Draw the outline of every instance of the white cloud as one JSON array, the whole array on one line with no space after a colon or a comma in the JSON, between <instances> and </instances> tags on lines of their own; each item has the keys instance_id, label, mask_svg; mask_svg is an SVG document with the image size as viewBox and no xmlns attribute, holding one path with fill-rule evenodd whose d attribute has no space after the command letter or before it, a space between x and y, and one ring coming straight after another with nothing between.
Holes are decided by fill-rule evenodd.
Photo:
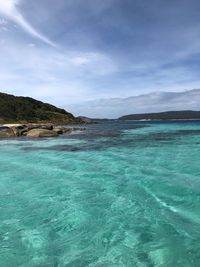
<instances>
[{"instance_id":1,"label":"white cloud","mask_svg":"<svg viewBox=\"0 0 200 267\"><path fill-rule=\"evenodd\" d=\"M30 43L27 45L31 48L34 48L36 45L34 43Z\"/></svg>"},{"instance_id":2,"label":"white cloud","mask_svg":"<svg viewBox=\"0 0 200 267\"><path fill-rule=\"evenodd\" d=\"M200 110L200 88L195 90L191 90L179 92L159 92L146 94L132 97L124 98L119 98L101 99L94 101L89 101L85 103L74 105L71 106L71 111L76 115L80 115L97 118L105 118L103 117L112 118L117 118L123 115L152 112L170 111L177 110Z\"/></svg>"},{"instance_id":3,"label":"white cloud","mask_svg":"<svg viewBox=\"0 0 200 267\"><path fill-rule=\"evenodd\" d=\"M89 75L90 74L102 76L106 75L110 75L118 70L117 66L109 56L105 54L97 52L85 52L87 53L73 52L67 60L69 65L70 64L75 67L79 67Z\"/></svg>"},{"instance_id":4,"label":"white cloud","mask_svg":"<svg viewBox=\"0 0 200 267\"><path fill-rule=\"evenodd\" d=\"M40 47L33 43L29 43L25 46L21 44L12 43L8 41L0 43L2 56L0 63L0 87L2 91L18 95L30 96L48 102L61 106L67 106L68 104L90 100L96 97L102 97L101 92L97 93L95 90L93 83L93 79L102 79L116 69L116 66L107 55L93 51L94 52L87 53L79 51L61 51L47 47Z\"/></svg>"},{"instance_id":5,"label":"white cloud","mask_svg":"<svg viewBox=\"0 0 200 267\"><path fill-rule=\"evenodd\" d=\"M0 14L10 20L14 22L23 28L26 32L35 37L52 46L55 46L55 44L46 37L40 33L30 25L28 21L24 18L20 12L17 7L20 3L20 0L0 0Z\"/></svg>"},{"instance_id":6,"label":"white cloud","mask_svg":"<svg viewBox=\"0 0 200 267\"><path fill-rule=\"evenodd\" d=\"M90 60L86 57L82 56L77 56L71 59L71 63L75 65L84 65L88 63L89 61Z\"/></svg>"},{"instance_id":7,"label":"white cloud","mask_svg":"<svg viewBox=\"0 0 200 267\"><path fill-rule=\"evenodd\" d=\"M4 25L4 26L8 24L7 20L3 19L5 18L0 18L0 26Z\"/></svg>"}]
</instances>

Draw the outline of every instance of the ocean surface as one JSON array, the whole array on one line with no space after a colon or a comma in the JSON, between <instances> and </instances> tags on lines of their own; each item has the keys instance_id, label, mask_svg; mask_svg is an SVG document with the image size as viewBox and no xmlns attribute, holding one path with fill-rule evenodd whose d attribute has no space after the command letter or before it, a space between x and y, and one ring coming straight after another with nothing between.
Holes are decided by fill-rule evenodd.
<instances>
[{"instance_id":1,"label":"ocean surface","mask_svg":"<svg viewBox=\"0 0 200 267\"><path fill-rule=\"evenodd\" d=\"M98 124L88 126L86 131L51 139L34 140L22 138L0 141L0 267L160 267L200 267L200 122L164 122L166 123L105 121Z\"/></svg>"}]
</instances>

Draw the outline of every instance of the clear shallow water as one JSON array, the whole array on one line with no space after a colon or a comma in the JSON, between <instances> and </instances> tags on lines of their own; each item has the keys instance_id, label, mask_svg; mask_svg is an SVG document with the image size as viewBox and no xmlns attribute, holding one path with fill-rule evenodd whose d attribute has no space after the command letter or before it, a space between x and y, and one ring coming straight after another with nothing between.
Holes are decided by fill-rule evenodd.
<instances>
[{"instance_id":1,"label":"clear shallow water","mask_svg":"<svg viewBox=\"0 0 200 267\"><path fill-rule=\"evenodd\" d=\"M101 124L89 126L86 132L56 139L36 140L6 140L0 141L0 266L5 267L58 267L189 267L200 267L200 131L200 122L175 123L160 123L106 122Z\"/></svg>"}]
</instances>

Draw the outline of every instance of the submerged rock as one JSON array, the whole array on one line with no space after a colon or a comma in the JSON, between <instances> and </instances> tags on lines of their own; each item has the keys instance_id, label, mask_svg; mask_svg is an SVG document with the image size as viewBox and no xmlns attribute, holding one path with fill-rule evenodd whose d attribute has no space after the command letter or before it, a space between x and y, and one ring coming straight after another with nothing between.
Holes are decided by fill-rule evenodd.
<instances>
[{"instance_id":1,"label":"submerged rock","mask_svg":"<svg viewBox=\"0 0 200 267\"><path fill-rule=\"evenodd\" d=\"M15 137L15 133L14 132L11 128L5 126L1 126L3 127L0 127L0 138L4 138Z\"/></svg>"},{"instance_id":2,"label":"submerged rock","mask_svg":"<svg viewBox=\"0 0 200 267\"><path fill-rule=\"evenodd\" d=\"M54 137L58 136L58 133L52 130L44 129L33 129L29 131L28 131L26 135L28 137L36 138L43 137Z\"/></svg>"},{"instance_id":3,"label":"submerged rock","mask_svg":"<svg viewBox=\"0 0 200 267\"><path fill-rule=\"evenodd\" d=\"M85 131L87 129L85 128L70 128L70 130L74 132L77 131Z\"/></svg>"}]
</instances>

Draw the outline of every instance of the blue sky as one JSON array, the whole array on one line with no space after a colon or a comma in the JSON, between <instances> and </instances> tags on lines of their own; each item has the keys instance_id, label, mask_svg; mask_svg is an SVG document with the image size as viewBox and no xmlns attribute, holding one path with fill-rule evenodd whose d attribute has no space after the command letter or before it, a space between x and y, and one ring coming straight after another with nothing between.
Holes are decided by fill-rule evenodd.
<instances>
[{"instance_id":1,"label":"blue sky","mask_svg":"<svg viewBox=\"0 0 200 267\"><path fill-rule=\"evenodd\" d=\"M200 2L196 0L144 0L28 0L0 0L0 85L1 91L18 95L31 96L71 110L76 113L76 109L81 103L83 107L92 101L98 99L126 98L156 92L178 92L188 89L200 88L199 70L200 66ZM92 116L93 110L91 110L85 115ZM107 116L106 111L99 116Z\"/></svg>"}]
</instances>

